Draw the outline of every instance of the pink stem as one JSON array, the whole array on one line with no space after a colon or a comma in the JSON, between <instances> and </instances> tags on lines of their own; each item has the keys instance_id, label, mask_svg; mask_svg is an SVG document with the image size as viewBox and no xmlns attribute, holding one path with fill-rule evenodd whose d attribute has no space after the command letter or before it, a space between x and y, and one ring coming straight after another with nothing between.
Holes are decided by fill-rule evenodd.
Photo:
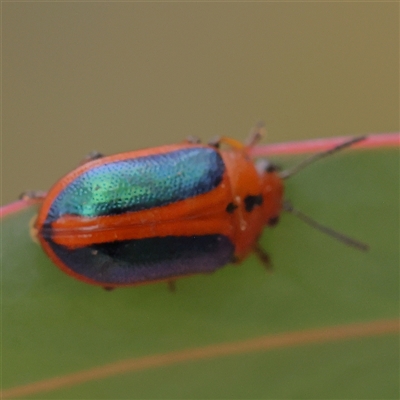
<instances>
[{"instance_id":1,"label":"pink stem","mask_svg":"<svg viewBox=\"0 0 400 400\"><path fill-rule=\"evenodd\" d=\"M1 219L6 216L17 212L22 210L34 204L38 204L42 202L38 200L18 200L16 201L8 204L1 207L0 208L0 219Z\"/></svg>"},{"instance_id":2,"label":"pink stem","mask_svg":"<svg viewBox=\"0 0 400 400\"><path fill-rule=\"evenodd\" d=\"M326 150L335 146L350 138L343 135L343 137L338 137L308 140L304 141L281 143L257 146L250 152L254 156L265 156L274 155L295 154L299 154L311 152L316 152ZM400 133L382 133L380 134L371 134L366 136L368 136L366 140L354 145L352 148L373 148L399 146L400 144Z\"/></svg>"}]
</instances>

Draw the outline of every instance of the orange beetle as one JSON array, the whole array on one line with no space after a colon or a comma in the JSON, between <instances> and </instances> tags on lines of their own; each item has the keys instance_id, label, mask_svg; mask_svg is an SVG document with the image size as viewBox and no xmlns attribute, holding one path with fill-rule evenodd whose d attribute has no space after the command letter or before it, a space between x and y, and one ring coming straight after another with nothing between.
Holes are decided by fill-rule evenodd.
<instances>
[{"instance_id":1,"label":"orange beetle","mask_svg":"<svg viewBox=\"0 0 400 400\"><path fill-rule=\"evenodd\" d=\"M183 143L124 153L111 156L92 155L90 159L56 183L45 197L35 224L36 234L44 250L57 266L70 275L84 282L110 288L163 281L172 282L177 278L200 273L210 273L231 262L240 262L253 250L265 264L269 258L257 243L265 225L275 225L283 208L293 212L292 207L283 201L283 180L307 164L300 164L296 170L279 173L273 165L264 161L255 164L249 155L249 151L259 138L262 129L259 125L246 146L233 139L224 137L205 145L192 138ZM363 139L356 138L318 156L324 156ZM347 238L339 238L359 247L364 246Z\"/></svg>"}]
</instances>

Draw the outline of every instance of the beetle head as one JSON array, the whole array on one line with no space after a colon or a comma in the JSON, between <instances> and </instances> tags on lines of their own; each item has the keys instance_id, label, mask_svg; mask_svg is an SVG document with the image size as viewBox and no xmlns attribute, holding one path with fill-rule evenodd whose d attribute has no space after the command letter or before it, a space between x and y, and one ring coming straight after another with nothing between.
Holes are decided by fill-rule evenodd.
<instances>
[{"instance_id":1,"label":"beetle head","mask_svg":"<svg viewBox=\"0 0 400 400\"><path fill-rule=\"evenodd\" d=\"M262 183L261 183L263 200L262 207L265 224L272 226L276 225L283 207L284 184L282 178L280 177L276 166L272 164L267 160L259 160L256 165L256 167L260 175Z\"/></svg>"}]
</instances>

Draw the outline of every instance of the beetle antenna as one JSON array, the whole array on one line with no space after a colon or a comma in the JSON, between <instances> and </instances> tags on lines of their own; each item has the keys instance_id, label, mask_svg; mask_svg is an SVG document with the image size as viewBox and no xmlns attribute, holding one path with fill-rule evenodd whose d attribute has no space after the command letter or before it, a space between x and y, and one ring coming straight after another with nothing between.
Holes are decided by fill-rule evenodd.
<instances>
[{"instance_id":1,"label":"beetle antenna","mask_svg":"<svg viewBox=\"0 0 400 400\"><path fill-rule=\"evenodd\" d=\"M319 223L310 217L304 214L300 211L294 208L289 201L284 201L283 206L283 210L291 213L310 226L326 234L343 243L347 245L355 248L362 251L368 251L369 247L370 246L357 240L349 237Z\"/></svg>"},{"instance_id":2,"label":"beetle antenna","mask_svg":"<svg viewBox=\"0 0 400 400\"><path fill-rule=\"evenodd\" d=\"M246 141L245 140L245 145L250 148L250 147L254 147L263 137L267 135L267 133L266 126L264 121L259 121L250 131L249 135Z\"/></svg>"},{"instance_id":3,"label":"beetle antenna","mask_svg":"<svg viewBox=\"0 0 400 400\"><path fill-rule=\"evenodd\" d=\"M364 140L368 137L364 135L364 136L355 137L340 144L328 150L312 155L293 167L281 172L279 176L283 179L286 179L296 174L303 169L309 165L321 159L331 155L335 153L353 145L354 144Z\"/></svg>"}]
</instances>

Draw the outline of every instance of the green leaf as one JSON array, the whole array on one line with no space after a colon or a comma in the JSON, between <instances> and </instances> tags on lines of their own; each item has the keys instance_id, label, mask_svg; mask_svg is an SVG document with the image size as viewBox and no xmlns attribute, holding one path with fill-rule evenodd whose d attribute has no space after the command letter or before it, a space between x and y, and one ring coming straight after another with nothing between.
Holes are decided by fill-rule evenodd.
<instances>
[{"instance_id":1,"label":"green leaf","mask_svg":"<svg viewBox=\"0 0 400 400\"><path fill-rule=\"evenodd\" d=\"M312 229L290 214L283 215L277 227L265 230L261 243L272 257L275 273L268 274L253 255L239 266L229 266L211 275L191 277L177 281L177 291L172 294L164 283L108 291L77 281L61 272L29 237L29 222L35 213L34 207L2 220L2 386L4 397L52 399L119 398L372 398L399 398L399 343L398 339L399 293L399 161L397 148L347 152L322 161L287 181L286 197L298 208L320 222L369 244L370 251L365 253L352 249ZM295 157L280 159L282 165L293 165ZM345 336L338 336L338 326L345 326ZM262 340L257 348L253 340Z\"/></svg>"}]
</instances>

